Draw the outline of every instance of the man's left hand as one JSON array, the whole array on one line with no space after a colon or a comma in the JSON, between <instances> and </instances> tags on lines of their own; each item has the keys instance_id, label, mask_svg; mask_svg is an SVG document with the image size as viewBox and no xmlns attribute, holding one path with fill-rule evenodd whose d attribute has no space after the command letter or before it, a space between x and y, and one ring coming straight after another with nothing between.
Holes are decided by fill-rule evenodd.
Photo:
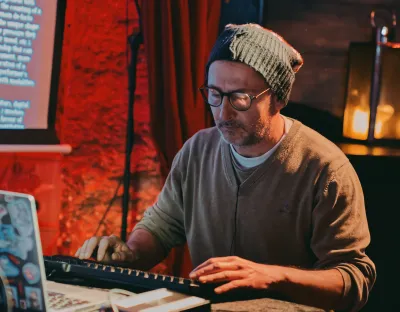
<instances>
[{"instance_id":1,"label":"man's left hand","mask_svg":"<svg viewBox=\"0 0 400 312\"><path fill-rule=\"evenodd\" d=\"M246 260L236 256L212 258L197 266L190 274L190 278L197 279L201 282L206 283L225 283L215 289L215 292L220 294L238 288L269 289L284 280L284 275L282 272L282 267L270 265L261 264Z\"/></svg>"}]
</instances>

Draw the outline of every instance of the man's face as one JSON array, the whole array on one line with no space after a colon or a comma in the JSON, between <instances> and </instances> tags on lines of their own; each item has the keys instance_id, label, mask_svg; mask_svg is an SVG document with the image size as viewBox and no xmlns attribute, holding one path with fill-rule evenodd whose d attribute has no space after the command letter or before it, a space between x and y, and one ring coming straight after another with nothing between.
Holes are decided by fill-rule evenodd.
<instances>
[{"instance_id":1,"label":"man's face","mask_svg":"<svg viewBox=\"0 0 400 312\"><path fill-rule=\"evenodd\" d=\"M222 103L219 107L211 107L213 116L216 124L223 138L226 142L235 146L250 146L259 143L269 135L272 113L275 109L272 106L270 91L253 100L250 108L246 111L238 111L233 108L229 102L229 99L225 96ZM207 85L223 92L230 92L237 91L247 93L254 96L269 88L262 76L250 67L242 63L227 61L214 61L209 68Z\"/></svg>"}]
</instances>

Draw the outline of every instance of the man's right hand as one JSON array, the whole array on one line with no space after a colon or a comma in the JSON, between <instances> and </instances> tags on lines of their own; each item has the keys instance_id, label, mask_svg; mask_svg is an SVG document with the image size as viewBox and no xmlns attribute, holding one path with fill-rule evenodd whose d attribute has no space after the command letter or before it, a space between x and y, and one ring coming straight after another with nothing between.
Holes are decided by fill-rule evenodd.
<instances>
[{"instance_id":1,"label":"man's right hand","mask_svg":"<svg viewBox=\"0 0 400 312\"><path fill-rule=\"evenodd\" d=\"M87 259L91 257L98 246L96 261L107 263L115 262L122 263L131 263L137 259L137 255L129 248L127 244L123 242L120 238L114 235L109 236L103 236L101 237L95 236L85 241L83 245L76 251L75 257L78 257L80 259Z\"/></svg>"}]
</instances>

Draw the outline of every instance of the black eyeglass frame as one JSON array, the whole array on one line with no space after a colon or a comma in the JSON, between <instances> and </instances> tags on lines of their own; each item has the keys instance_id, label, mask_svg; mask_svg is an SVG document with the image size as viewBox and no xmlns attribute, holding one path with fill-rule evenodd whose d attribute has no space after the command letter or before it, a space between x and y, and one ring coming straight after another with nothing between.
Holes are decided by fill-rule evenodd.
<instances>
[{"instance_id":1,"label":"black eyeglass frame","mask_svg":"<svg viewBox=\"0 0 400 312\"><path fill-rule=\"evenodd\" d=\"M199 88L199 90L205 102L209 105L213 107L217 107L221 106L224 97L227 96L229 100L230 105L236 110L241 111L246 111L250 108L253 101L270 90L272 88L268 88L256 95L251 95L247 93L243 92L239 92L235 91L231 92L223 92L215 88L206 86L207 85L203 85L203 86ZM239 108L238 108L232 103L231 96L233 94L240 94L248 96L250 100L248 107L244 108L245 109ZM217 105L209 103L205 93L203 93L205 89L211 89L216 91L220 94L221 98L221 102Z\"/></svg>"}]
</instances>

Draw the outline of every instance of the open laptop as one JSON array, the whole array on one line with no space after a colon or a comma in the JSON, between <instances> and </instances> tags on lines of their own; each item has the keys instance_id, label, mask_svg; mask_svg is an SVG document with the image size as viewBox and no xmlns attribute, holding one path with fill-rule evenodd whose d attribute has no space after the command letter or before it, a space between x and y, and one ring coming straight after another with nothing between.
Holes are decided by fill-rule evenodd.
<instances>
[{"instance_id":1,"label":"open laptop","mask_svg":"<svg viewBox=\"0 0 400 312\"><path fill-rule=\"evenodd\" d=\"M102 307L108 306L108 292L104 290L61 284L46 280L35 202L33 196L25 194L9 192L0 190L0 289L0 311L23 311L58 312L87 311L98 311Z\"/></svg>"}]
</instances>

